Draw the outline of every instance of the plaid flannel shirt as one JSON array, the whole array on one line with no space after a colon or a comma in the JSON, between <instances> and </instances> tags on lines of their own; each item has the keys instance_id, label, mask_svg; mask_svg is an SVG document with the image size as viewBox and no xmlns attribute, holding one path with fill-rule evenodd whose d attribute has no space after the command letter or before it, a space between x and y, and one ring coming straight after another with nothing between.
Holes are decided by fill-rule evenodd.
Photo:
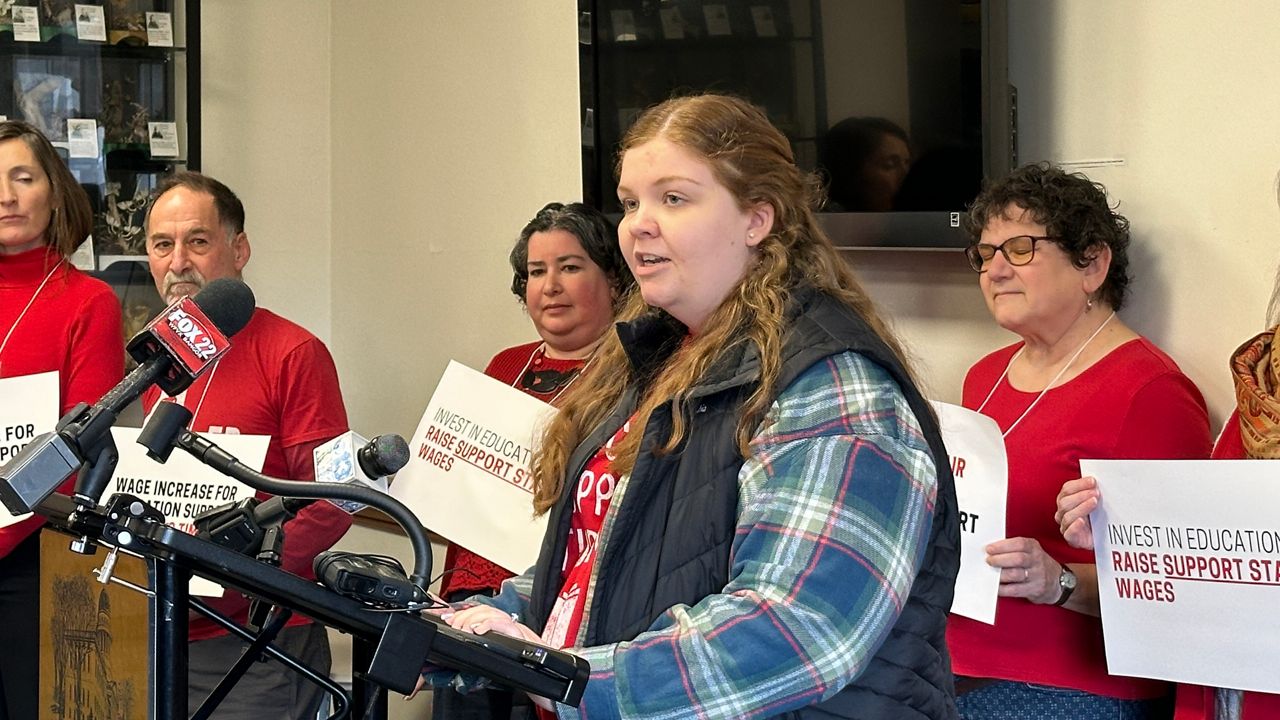
<instances>
[{"instance_id":1,"label":"plaid flannel shirt","mask_svg":"<svg viewBox=\"0 0 1280 720\"><path fill-rule=\"evenodd\" d=\"M898 386L883 369L854 352L831 356L809 368L780 394L751 444L751 455L739 472L739 509L729 582L723 590L691 606L670 607L648 630L629 642L571 649L591 664L591 675L579 708L556 705L561 718L744 718L773 716L829 698L858 676L886 638L901 611L926 549L937 491L935 466L926 441ZM498 597L480 600L522 617L527 607L533 578L528 573L507 581ZM615 491L614 508L626 502L625 477ZM606 545L613 515L612 508L599 538Z\"/></svg>"}]
</instances>

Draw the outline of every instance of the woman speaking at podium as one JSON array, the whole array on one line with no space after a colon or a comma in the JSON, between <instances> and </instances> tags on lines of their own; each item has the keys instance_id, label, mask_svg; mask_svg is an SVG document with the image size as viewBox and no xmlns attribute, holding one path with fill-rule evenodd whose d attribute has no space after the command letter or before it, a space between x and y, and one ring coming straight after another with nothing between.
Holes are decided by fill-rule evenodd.
<instances>
[{"instance_id":1,"label":"woman speaking at podium","mask_svg":"<svg viewBox=\"0 0 1280 720\"><path fill-rule=\"evenodd\" d=\"M70 256L92 231L92 215L89 200L47 138L30 125L17 121L0 122L0 379L10 379L54 371L58 372L58 397L48 399L62 415L79 402L94 403L123 377L124 355L120 304L110 287L71 266ZM0 529L0 619L0 720L27 720L38 717L39 619L39 529L44 519L34 516Z\"/></svg>"},{"instance_id":2,"label":"woman speaking at podium","mask_svg":"<svg viewBox=\"0 0 1280 720\"><path fill-rule=\"evenodd\" d=\"M643 113L622 141L618 194L623 210L619 244L638 284L595 357L546 429L534 461L535 508L550 519L535 569L505 583L500 594L444 615L452 627L483 634L492 631L571 650L591 663L591 674L578 709L535 697L543 712L569 717L765 717L956 718L943 632L958 565L958 521L953 484L935 420L912 379L901 349L814 217L822 195L817 179L796 167L789 143L758 108L731 96L703 95L670 100ZM455 679L431 674L433 685Z\"/></svg>"}]
</instances>

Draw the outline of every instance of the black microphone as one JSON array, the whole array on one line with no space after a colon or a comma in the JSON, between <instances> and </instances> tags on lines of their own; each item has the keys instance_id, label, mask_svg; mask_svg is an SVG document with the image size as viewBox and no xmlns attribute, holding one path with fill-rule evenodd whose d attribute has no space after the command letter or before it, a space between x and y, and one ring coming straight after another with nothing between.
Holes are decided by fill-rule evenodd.
<instances>
[{"instance_id":1,"label":"black microphone","mask_svg":"<svg viewBox=\"0 0 1280 720\"><path fill-rule=\"evenodd\" d=\"M153 384L180 392L230 348L227 338L242 329L252 317L255 301L251 290L240 280L218 278L204 287L194 298L181 297L150 322L128 345L129 352L140 365L92 406L80 403L60 419L54 431L37 437L0 469L0 500L13 515L29 512L81 467L90 466L77 482L74 496L80 504L95 504L111 479L117 454L109 431L121 412Z\"/></svg>"},{"instance_id":2,"label":"black microphone","mask_svg":"<svg viewBox=\"0 0 1280 720\"><path fill-rule=\"evenodd\" d=\"M407 464L410 455L407 441L398 434L379 435L357 451L358 463L368 478L375 480L395 474Z\"/></svg>"}]
</instances>

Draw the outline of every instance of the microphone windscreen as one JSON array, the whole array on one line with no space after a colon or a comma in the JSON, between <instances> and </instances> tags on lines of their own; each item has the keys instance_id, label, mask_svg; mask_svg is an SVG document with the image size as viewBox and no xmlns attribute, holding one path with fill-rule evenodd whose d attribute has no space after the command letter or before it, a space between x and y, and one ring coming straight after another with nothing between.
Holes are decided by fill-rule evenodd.
<instances>
[{"instance_id":1,"label":"microphone windscreen","mask_svg":"<svg viewBox=\"0 0 1280 720\"><path fill-rule=\"evenodd\" d=\"M251 289L241 280L229 278L218 278L206 284L192 299L201 310L225 337L229 337L240 331L251 320L256 304L256 300Z\"/></svg>"},{"instance_id":2,"label":"microphone windscreen","mask_svg":"<svg viewBox=\"0 0 1280 720\"><path fill-rule=\"evenodd\" d=\"M397 434L378 435L359 453L362 467L370 477L385 477L396 473L406 465L410 455L407 443L403 437ZM366 458L370 459L366 466Z\"/></svg>"}]
</instances>

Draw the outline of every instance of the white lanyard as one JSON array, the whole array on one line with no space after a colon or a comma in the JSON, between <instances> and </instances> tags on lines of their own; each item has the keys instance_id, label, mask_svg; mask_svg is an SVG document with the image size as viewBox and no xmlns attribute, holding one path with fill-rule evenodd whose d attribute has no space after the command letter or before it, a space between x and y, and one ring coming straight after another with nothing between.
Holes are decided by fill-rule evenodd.
<instances>
[{"instance_id":1,"label":"white lanyard","mask_svg":"<svg viewBox=\"0 0 1280 720\"><path fill-rule=\"evenodd\" d=\"M2 354L15 330L48 282L66 259L60 259L58 263L52 268L39 285L36 290L7 333L2 341L0 341L0 354Z\"/></svg>"},{"instance_id":2,"label":"white lanyard","mask_svg":"<svg viewBox=\"0 0 1280 720\"><path fill-rule=\"evenodd\" d=\"M1062 376L1089 344L1115 316L1114 310L1076 350L1065 364L1016 420L1001 434L1006 439L1013 430L1031 411ZM1011 358L1004 371L993 386L987 397L977 409L977 413L981 413L1001 383L1007 376L1012 365L1025 349L1025 343Z\"/></svg>"}]
</instances>

